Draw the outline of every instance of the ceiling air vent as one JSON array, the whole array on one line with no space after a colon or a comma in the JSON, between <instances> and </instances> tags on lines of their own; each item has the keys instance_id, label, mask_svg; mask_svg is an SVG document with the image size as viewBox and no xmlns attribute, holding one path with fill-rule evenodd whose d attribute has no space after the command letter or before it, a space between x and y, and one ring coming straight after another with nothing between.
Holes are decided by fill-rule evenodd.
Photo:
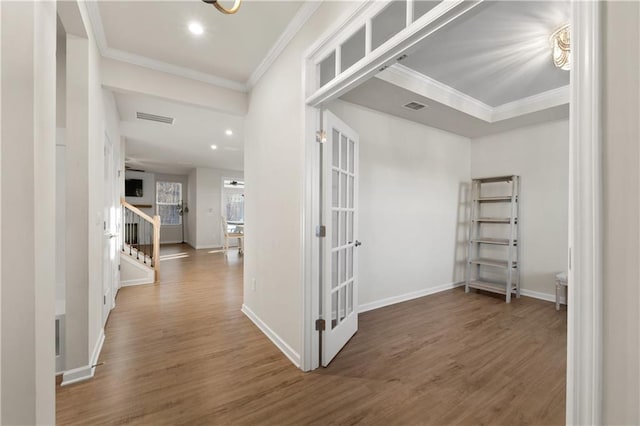
<instances>
[{"instance_id":1,"label":"ceiling air vent","mask_svg":"<svg viewBox=\"0 0 640 426\"><path fill-rule=\"evenodd\" d=\"M410 102L402 106L405 108L410 109L416 111L420 110L426 107L426 105L413 101L415 102Z\"/></svg>"},{"instance_id":2,"label":"ceiling air vent","mask_svg":"<svg viewBox=\"0 0 640 426\"><path fill-rule=\"evenodd\" d=\"M143 120L153 121L168 124L173 124L175 118L163 116L146 113L141 112L137 112L136 115L137 118Z\"/></svg>"}]
</instances>

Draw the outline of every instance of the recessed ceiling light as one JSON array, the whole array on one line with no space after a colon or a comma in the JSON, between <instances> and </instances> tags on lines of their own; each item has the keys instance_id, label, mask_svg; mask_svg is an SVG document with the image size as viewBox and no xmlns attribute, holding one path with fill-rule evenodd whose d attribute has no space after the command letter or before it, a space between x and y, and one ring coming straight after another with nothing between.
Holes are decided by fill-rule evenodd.
<instances>
[{"instance_id":1,"label":"recessed ceiling light","mask_svg":"<svg viewBox=\"0 0 640 426\"><path fill-rule=\"evenodd\" d=\"M227 129L225 132L226 135L229 136L233 135L233 131L231 129Z\"/></svg>"},{"instance_id":2,"label":"recessed ceiling light","mask_svg":"<svg viewBox=\"0 0 640 426\"><path fill-rule=\"evenodd\" d=\"M214 150L218 149L217 148L217 145L213 144L215 145L211 145L211 149Z\"/></svg>"},{"instance_id":3,"label":"recessed ceiling light","mask_svg":"<svg viewBox=\"0 0 640 426\"><path fill-rule=\"evenodd\" d=\"M189 23L188 27L191 33L196 34L194 35L199 35L203 34L204 30L201 24L197 22L192 22L190 23Z\"/></svg>"}]
</instances>

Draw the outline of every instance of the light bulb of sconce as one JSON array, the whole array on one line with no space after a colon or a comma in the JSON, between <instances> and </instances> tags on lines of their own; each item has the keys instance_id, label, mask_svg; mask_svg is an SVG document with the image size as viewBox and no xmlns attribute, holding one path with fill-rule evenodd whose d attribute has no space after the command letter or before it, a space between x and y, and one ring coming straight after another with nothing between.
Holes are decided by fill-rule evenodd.
<instances>
[{"instance_id":1,"label":"light bulb of sconce","mask_svg":"<svg viewBox=\"0 0 640 426\"><path fill-rule=\"evenodd\" d=\"M557 29L551 36L550 40L552 47L552 57L555 66L563 70L570 70L571 64L570 26L567 24Z\"/></svg>"}]
</instances>

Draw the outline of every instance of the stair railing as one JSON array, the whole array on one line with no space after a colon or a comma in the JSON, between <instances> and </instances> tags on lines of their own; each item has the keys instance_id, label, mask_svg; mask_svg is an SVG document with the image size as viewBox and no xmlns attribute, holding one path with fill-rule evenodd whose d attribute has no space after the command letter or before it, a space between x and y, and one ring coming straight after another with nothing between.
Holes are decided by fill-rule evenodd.
<instances>
[{"instance_id":1,"label":"stair railing","mask_svg":"<svg viewBox=\"0 0 640 426\"><path fill-rule=\"evenodd\" d=\"M161 220L159 215L150 216L128 202L123 198L121 199L122 213L122 225L121 252L135 258L154 269L155 273L155 280L157 283L159 276L160 230Z\"/></svg>"}]
</instances>

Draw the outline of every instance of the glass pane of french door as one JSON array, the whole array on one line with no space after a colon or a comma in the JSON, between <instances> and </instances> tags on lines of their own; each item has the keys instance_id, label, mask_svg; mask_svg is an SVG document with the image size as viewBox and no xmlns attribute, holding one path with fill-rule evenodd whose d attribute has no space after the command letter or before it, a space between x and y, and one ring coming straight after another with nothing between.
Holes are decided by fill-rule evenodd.
<instances>
[{"instance_id":1,"label":"glass pane of french door","mask_svg":"<svg viewBox=\"0 0 640 426\"><path fill-rule=\"evenodd\" d=\"M331 320L329 325L332 329L340 325L344 321L348 314L353 312L353 271L354 201L355 184L354 173L354 141L333 128L332 133L332 164L331 168L332 186L331 226L332 230L331 246L333 266L332 271Z\"/></svg>"}]
</instances>

